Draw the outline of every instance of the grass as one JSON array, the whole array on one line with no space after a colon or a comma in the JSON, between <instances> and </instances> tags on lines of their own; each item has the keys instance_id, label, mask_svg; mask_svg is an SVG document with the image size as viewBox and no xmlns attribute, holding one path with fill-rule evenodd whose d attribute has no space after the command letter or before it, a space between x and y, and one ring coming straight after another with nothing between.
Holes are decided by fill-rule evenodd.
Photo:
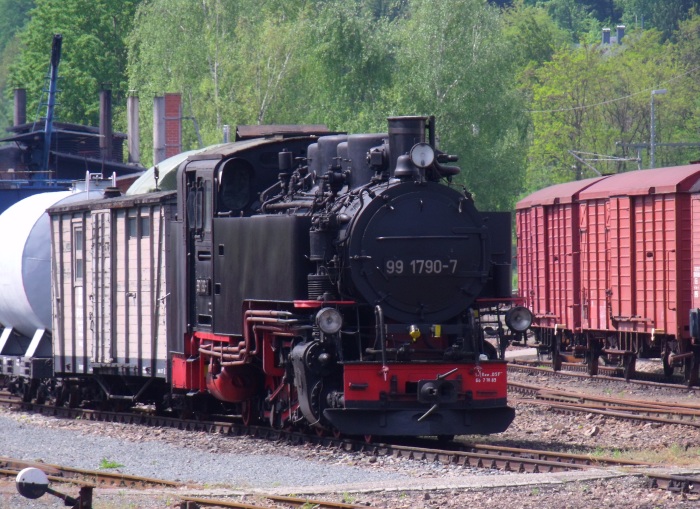
<instances>
[{"instance_id":1,"label":"grass","mask_svg":"<svg viewBox=\"0 0 700 509\"><path fill-rule=\"evenodd\" d=\"M103 470L114 469L124 467L124 465L106 458L102 458L101 462L100 463L99 469Z\"/></svg>"},{"instance_id":2,"label":"grass","mask_svg":"<svg viewBox=\"0 0 700 509\"><path fill-rule=\"evenodd\" d=\"M691 467L700 468L700 447L687 447L680 444L672 444L666 447L658 447L653 449L635 450L624 450L612 448L603 448L599 447L592 451L587 452L578 450L568 451L577 454L588 454L594 458L601 458L606 457L621 460L629 460L643 462L658 465L672 465L682 467Z\"/></svg>"}]
</instances>

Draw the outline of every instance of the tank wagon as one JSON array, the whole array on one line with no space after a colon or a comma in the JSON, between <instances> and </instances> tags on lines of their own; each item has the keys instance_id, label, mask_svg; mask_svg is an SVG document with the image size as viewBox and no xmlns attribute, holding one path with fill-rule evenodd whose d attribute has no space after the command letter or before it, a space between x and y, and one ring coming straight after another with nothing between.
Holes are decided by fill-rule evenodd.
<instances>
[{"instance_id":1,"label":"tank wagon","mask_svg":"<svg viewBox=\"0 0 700 509\"><path fill-rule=\"evenodd\" d=\"M497 327L501 346L527 330L531 320L529 310L511 306L510 213L479 213L469 194L452 186L456 157L437 150L433 117L390 117L387 133L318 135L301 128L217 146L189 156L178 168L176 190L53 205L48 211L51 226L53 377L40 385L56 388L57 403L72 405L153 403L158 410L174 409L185 413L214 411L240 415L246 423L265 421L276 427L297 426L318 431L359 435L439 435L501 432L511 423L515 412L507 405L506 363L484 336L485 317L506 315L507 329Z\"/></svg>"},{"instance_id":2,"label":"tank wagon","mask_svg":"<svg viewBox=\"0 0 700 509\"><path fill-rule=\"evenodd\" d=\"M519 292L534 315L533 330L543 350L552 353L557 368L564 354L585 360L590 374L597 374L600 358L609 363L621 365L627 378L634 376L636 358L661 358L667 377L680 367L689 385L697 384L700 349L700 330L698 323L700 300L700 246L693 233L700 225L700 164L682 166L630 172L558 185L538 191L517 203L516 217L518 242Z\"/></svg>"}]
</instances>

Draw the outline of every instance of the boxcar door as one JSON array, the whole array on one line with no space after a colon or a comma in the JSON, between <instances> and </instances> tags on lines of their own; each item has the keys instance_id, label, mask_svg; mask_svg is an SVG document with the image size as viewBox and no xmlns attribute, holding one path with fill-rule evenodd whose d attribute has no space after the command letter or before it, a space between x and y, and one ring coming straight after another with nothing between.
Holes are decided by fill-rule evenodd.
<instances>
[{"instance_id":1,"label":"boxcar door","mask_svg":"<svg viewBox=\"0 0 700 509\"><path fill-rule=\"evenodd\" d=\"M94 363L113 363L112 310L112 274L111 251L111 222L110 211L100 211L92 214L92 223L90 245L91 261L91 297L92 303L90 311L90 331L92 358Z\"/></svg>"}]
</instances>

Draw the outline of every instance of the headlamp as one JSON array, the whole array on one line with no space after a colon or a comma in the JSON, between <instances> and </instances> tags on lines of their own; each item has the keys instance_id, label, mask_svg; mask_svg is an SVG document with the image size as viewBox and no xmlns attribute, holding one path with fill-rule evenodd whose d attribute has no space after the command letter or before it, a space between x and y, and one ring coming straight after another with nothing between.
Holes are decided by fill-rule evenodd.
<instances>
[{"instance_id":1,"label":"headlamp","mask_svg":"<svg viewBox=\"0 0 700 509\"><path fill-rule=\"evenodd\" d=\"M316 323L322 332L326 334L335 334L341 329L343 320L340 312L336 309L327 307L320 310L316 316Z\"/></svg>"},{"instance_id":2,"label":"headlamp","mask_svg":"<svg viewBox=\"0 0 700 509\"><path fill-rule=\"evenodd\" d=\"M409 154L411 160L414 165L420 168L426 168L433 164L435 157L435 153L432 147L427 143L419 143L414 145Z\"/></svg>"},{"instance_id":3,"label":"headlamp","mask_svg":"<svg viewBox=\"0 0 700 509\"><path fill-rule=\"evenodd\" d=\"M506 325L512 330L516 332L525 332L530 326L533 320L533 316L529 309L522 306L516 306L507 311L505 317Z\"/></svg>"}]
</instances>

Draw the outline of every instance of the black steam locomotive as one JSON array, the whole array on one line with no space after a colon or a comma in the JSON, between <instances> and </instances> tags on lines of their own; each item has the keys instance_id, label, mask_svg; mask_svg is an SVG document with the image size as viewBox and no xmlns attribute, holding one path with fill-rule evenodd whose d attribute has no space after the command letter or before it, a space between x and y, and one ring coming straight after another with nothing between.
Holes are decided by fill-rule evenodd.
<instances>
[{"instance_id":1,"label":"black steam locomotive","mask_svg":"<svg viewBox=\"0 0 700 509\"><path fill-rule=\"evenodd\" d=\"M496 348L527 329L532 318L524 308L511 307L511 214L477 212L470 195L452 187L456 158L436 149L434 118L423 117L390 117L388 134L322 135L294 129L270 131L255 129L254 137L215 147L188 158L177 171L177 190L51 207L54 302L53 369L69 402L91 399L149 402L187 410L200 409L215 400L226 411L242 415L245 422L268 422L275 427L298 426L351 435L450 435L503 432L515 417L507 403L506 364ZM495 323L500 343L485 342L484 327ZM500 325L505 309L507 330Z\"/></svg>"}]
</instances>

